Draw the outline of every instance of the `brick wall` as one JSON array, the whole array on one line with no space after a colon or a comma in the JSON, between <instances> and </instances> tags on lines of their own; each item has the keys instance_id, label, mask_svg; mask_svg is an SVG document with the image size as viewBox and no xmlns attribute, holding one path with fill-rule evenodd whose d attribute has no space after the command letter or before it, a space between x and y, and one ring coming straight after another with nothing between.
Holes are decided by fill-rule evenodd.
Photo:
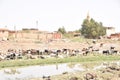
<instances>
[{"instance_id":1,"label":"brick wall","mask_svg":"<svg viewBox=\"0 0 120 80\"><path fill-rule=\"evenodd\" d=\"M2 38L7 39L9 35L9 31L5 29L0 29L0 39L4 39Z\"/></svg>"}]
</instances>

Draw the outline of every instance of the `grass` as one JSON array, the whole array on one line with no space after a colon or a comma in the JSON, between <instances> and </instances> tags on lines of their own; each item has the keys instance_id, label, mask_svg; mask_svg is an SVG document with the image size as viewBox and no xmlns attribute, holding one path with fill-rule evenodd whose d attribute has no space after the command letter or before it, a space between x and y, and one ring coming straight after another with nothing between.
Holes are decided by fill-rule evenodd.
<instances>
[{"instance_id":1,"label":"grass","mask_svg":"<svg viewBox=\"0 0 120 80\"><path fill-rule=\"evenodd\" d=\"M87 39L80 37L75 37L77 38L72 38L71 41L76 42L84 42L88 41L91 42L92 40L91 39Z\"/></svg>"},{"instance_id":2,"label":"grass","mask_svg":"<svg viewBox=\"0 0 120 80\"><path fill-rule=\"evenodd\" d=\"M59 58L54 58L40 59L32 59L24 60L26 59L19 60L15 60L1 61L0 64L0 68L13 67L27 66L34 65L40 65L49 64L64 63L74 62L85 63L91 63L98 62L111 61L120 60L120 56L116 55L108 55L110 56L102 55L98 55L96 56L90 55L88 56L77 56L73 57L61 58L63 59Z\"/></svg>"}]
</instances>

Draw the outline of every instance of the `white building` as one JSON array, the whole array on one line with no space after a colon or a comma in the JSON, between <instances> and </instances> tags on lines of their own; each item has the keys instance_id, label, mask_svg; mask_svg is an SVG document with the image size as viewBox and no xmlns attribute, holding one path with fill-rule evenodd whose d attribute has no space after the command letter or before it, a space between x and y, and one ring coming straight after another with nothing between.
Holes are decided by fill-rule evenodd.
<instances>
[{"instance_id":1,"label":"white building","mask_svg":"<svg viewBox=\"0 0 120 80\"><path fill-rule=\"evenodd\" d=\"M108 38L111 34L115 34L115 28L113 27L106 27L106 35Z\"/></svg>"}]
</instances>

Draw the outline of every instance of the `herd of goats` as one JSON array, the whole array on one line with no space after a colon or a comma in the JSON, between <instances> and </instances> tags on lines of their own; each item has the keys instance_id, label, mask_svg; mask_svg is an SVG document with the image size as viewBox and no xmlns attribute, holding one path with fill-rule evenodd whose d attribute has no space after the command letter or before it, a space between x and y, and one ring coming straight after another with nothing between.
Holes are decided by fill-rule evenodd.
<instances>
[{"instance_id":1,"label":"herd of goats","mask_svg":"<svg viewBox=\"0 0 120 80\"><path fill-rule=\"evenodd\" d=\"M89 46L86 48L84 48L80 50L78 49L65 49L67 48L59 49L50 49L52 50L48 49L42 49L44 50L35 49L21 50L9 49L5 52L7 53L4 53L0 52L0 61L3 60L7 60L22 59L24 57L26 57L28 59L34 59L39 58L44 59L50 57L56 57L61 58L80 55L86 56L90 54L102 54L109 55L116 54L120 54L120 51L116 50L115 47L111 46L110 45L109 49L104 50L96 49L95 46ZM101 47L104 45L102 44L99 46Z\"/></svg>"}]
</instances>

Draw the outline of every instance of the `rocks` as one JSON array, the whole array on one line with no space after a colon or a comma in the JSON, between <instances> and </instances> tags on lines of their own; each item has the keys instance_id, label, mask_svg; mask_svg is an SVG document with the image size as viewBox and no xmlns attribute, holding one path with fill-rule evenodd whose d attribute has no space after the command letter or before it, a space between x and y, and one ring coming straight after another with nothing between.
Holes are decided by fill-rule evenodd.
<instances>
[{"instance_id":1,"label":"rocks","mask_svg":"<svg viewBox=\"0 0 120 80\"><path fill-rule=\"evenodd\" d=\"M68 80L78 80L78 78L76 77L72 77Z\"/></svg>"},{"instance_id":2,"label":"rocks","mask_svg":"<svg viewBox=\"0 0 120 80\"><path fill-rule=\"evenodd\" d=\"M68 72L64 72L61 74L68 74Z\"/></svg>"},{"instance_id":3,"label":"rocks","mask_svg":"<svg viewBox=\"0 0 120 80\"><path fill-rule=\"evenodd\" d=\"M120 65L119 65L115 63L109 63L109 64L105 66L107 67L102 69L102 73L109 72L109 73L113 73L114 75L115 72L119 72L120 70Z\"/></svg>"},{"instance_id":4,"label":"rocks","mask_svg":"<svg viewBox=\"0 0 120 80\"><path fill-rule=\"evenodd\" d=\"M97 76L96 74L91 73L87 73L84 75L84 79L87 80L96 80Z\"/></svg>"},{"instance_id":5,"label":"rocks","mask_svg":"<svg viewBox=\"0 0 120 80\"><path fill-rule=\"evenodd\" d=\"M51 80L50 77L51 76L43 76L43 78L42 76L43 80Z\"/></svg>"},{"instance_id":6,"label":"rocks","mask_svg":"<svg viewBox=\"0 0 120 80\"><path fill-rule=\"evenodd\" d=\"M15 69L4 69L4 73L7 74L19 74L21 73L17 70Z\"/></svg>"}]
</instances>

